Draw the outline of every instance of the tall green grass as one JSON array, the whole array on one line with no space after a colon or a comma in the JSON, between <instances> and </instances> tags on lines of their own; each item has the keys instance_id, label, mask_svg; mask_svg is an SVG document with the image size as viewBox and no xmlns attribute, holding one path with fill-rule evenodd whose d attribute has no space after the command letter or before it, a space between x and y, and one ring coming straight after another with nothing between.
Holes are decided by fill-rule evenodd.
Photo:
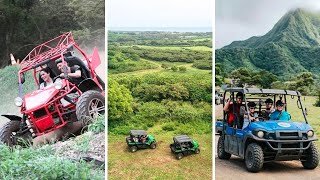
<instances>
[{"instance_id":1,"label":"tall green grass","mask_svg":"<svg viewBox=\"0 0 320 180\"><path fill-rule=\"evenodd\" d=\"M6 146L1 144L0 147L0 179L104 179L104 170L95 170L90 164L81 161L79 162L62 158L54 155L54 151L51 147L47 145L40 148L12 149Z\"/></svg>"}]
</instances>

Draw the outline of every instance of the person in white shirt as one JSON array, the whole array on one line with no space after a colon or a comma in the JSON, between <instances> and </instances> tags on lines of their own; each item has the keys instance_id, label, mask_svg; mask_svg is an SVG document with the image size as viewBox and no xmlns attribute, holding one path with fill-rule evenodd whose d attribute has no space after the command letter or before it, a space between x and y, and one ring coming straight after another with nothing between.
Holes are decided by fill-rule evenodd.
<instances>
[{"instance_id":1,"label":"person in white shirt","mask_svg":"<svg viewBox=\"0 0 320 180\"><path fill-rule=\"evenodd\" d=\"M40 76L43 81L40 85L39 89L44 89L46 87L52 86L53 84L53 80L50 75L51 72L49 68L47 67L40 70Z\"/></svg>"}]
</instances>

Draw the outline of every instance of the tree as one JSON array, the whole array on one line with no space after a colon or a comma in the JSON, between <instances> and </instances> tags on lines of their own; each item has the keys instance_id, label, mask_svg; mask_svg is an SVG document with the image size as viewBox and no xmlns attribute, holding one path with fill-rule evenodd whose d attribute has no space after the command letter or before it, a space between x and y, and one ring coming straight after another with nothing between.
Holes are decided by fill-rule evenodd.
<instances>
[{"instance_id":1,"label":"tree","mask_svg":"<svg viewBox=\"0 0 320 180\"><path fill-rule=\"evenodd\" d=\"M237 85L238 86L243 87L247 85L253 85L254 83L253 78L252 80L253 73L254 72L246 67L241 67L231 72L230 77L234 79L239 79L239 81Z\"/></svg>"},{"instance_id":2,"label":"tree","mask_svg":"<svg viewBox=\"0 0 320 180\"><path fill-rule=\"evenodd\" d=\"M170 67L166 64L162 64L161 67L165 69L168 69Z\"/></svg>"},{"instance_id":3,"label":"tree","mask_svg":"<svg viewBox=\"0 0 320 180\"><path fill-rule=\"evenodd\" d=\"M215 86L221 86L224 82L224 75L222 65L220 63L216 63L215 66Z\"/></svg>"},{"instance_id":4,"label":"tree","mask_svg":"<svg viewBox=\"0 0 320 180\"><path fill-rule=\"evenodd\" d=\"M310 92L311 92L314 85L314 81L313 76L311 72L303 72L299 74L298 74L296 78L296 89L302 93L304 95L310 94Z\"/></svg>"},{"instance_id":5,"label":"tree","mask_svg":"<svg viewBox=\"0 0 320 180\"><path fill-rule=\"evenodd\" d=\"M253 75L253 83L257 84L255 85L260 85L260 87L265 88L271 88L272 83L278 80L277 76L276 76L268 71L264 70L258 72L254 72Z\"/></svg>"},{"instance_id":6,"label":"tree","mask_svg":"<svg viewBox=\"0 0 320 180\"><path fill-rule=\"evenodd\" d=\"M178 69L177 66L173 66L172 68L171 66L171 71L172 69L175 73Z\"/></svg>"},{"instance_id":7,"label":"tree","mask_svg":"<svg viewBox=\"0 0 320 180\"><path fill-rule=\"evenodd\" d=\"M132 60L135 61L139 61L140 60L140 56L136 54L132 54L131 57Z\"/></svg>"},{"instance_id":8,"label":"tree","mask_svg":"<svg viewBox=\"0 0 320 180\"><path fill-rule=\"evenodd\" d=\"M108 84L108 119L112 121L112 120L116 120L127 117L127 116L133 112L131 105L133 102L133 97L131 96L131 92L125 87L123 85L119 85L115 80L111 79L109 79Z\"/></svg>"}]
</instances>

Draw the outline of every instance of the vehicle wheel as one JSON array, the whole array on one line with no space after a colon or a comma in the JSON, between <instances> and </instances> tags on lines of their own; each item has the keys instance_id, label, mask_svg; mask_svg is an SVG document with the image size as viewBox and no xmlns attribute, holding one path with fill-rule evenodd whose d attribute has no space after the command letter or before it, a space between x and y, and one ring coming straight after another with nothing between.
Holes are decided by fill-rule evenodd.
<instances>
[{"instance_id":1,"label":"vehicle wheel","mask_svg":"<svg viewBox=\"0 0 320 180\"><path fill-rule=\"evenodd\" d=\"M263 152L262 148L257 144L256 143L253 143L249 144L246 150L245 155L245 163L248 171L253 172L258 172L263 166L264 161Z\"/></svg>"},{"instance_id":2,"label":"vehicle wheel","mask_svg":"<svg viewBox=\"0 0 320 180\"><path fill-rule=\"evenodd\" d=\"M200 149L198 148L196 149L195 150L195 154L199 154L200 153Z\"/></svg>"},{"instance_id":3,"label":"vehicle wheel","mask_svg":"<svg viewBox=\"0 0 320 180\"><path fill-rule=\"evenodd\" d=\"M155 149L156 147L156 143L154 142L153 141L150 145L151 150L152 149Z\"/></svg>"},{"instance_id":4,"label":"vehicle wheel","mask_svg":"<svg viewBox=\"0 0 320 180\"><path fill-rule=\"evenodd\" d=\"M105 112L105 98L100 92L92 90L91 90L84 92L79 98L76 105L76 111L77 119L83 121L87 125L93 120L97 118L99 116L104 114Z\"/></svg>"},{"instance_id":5,"label":"vehicle wheel","mask_svg":"<svg viewBox=\"0 0 320 180\"><path fill-rule=\"evenodd\" d=\"M132 152L132 153L136 152L138 148L136 147L138 146L131 146L130 148L130 152Z\"/></svg>"},{"instance_id":6,"label":"vehicle wheel","mask_svg":"<svg viewBox=\"0 0 320 180\"><path fill-rule=\"evenodd\" d=\"M318 166L319 162L318 155L318 151L316 146L312 141L310 146L306 151L306 161L301 161L302 164L305 169L314 169Z\"/></svg>"},{"instance_id":7,"label":"vehicle wheel","mask_svg":"<svg viewBox=\"0 0 320 180\"><path fill-rule=\"evenodd\" d=\"M176 153L176 157L179 161L180 160L183 158L183 154L182 153L178 153L177 155Z\"/></svg>"},{"instance_id":8,"label":"vehicle wheel","mask_svg":"<svg viewBox=\"0 0 320 180\"><path fill-rule=\"evenodd\" d=\"M230 153L225 152L224 147L224 143L223 138L224 137L220 136L218 141L218 145L217 150L219 159L230 159L231 155Z\"/></svg>"},{"instance_id":9,"label":"vehicle wheel","mask_svg":"<svg viewBox=\"0 0 320 180\"><path fill-rule=\"evenodd\" d=\"M0 130L0 141L5 144L11 147L17 144L16 143L14 140L14 137L16 132L19 131L20 125L20 121L8 121Z\"/></svg>"}]
</instances>

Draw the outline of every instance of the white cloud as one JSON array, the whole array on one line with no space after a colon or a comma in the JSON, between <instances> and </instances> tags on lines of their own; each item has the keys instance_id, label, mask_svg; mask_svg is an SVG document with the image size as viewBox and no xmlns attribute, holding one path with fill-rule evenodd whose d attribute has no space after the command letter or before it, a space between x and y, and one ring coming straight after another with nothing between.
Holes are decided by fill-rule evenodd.
<instances>
[{"instance_id":1,"label":"white cloud","mask_svg":"<svg viewBox=\"0 0 320 180\"><path fill-rule=\"evenodd\" d=\"M109 27L209 27L212 25L213 11L213 0L110 0L107 2L108 14L107 21Z\"/></svg>"}]
</instances>

